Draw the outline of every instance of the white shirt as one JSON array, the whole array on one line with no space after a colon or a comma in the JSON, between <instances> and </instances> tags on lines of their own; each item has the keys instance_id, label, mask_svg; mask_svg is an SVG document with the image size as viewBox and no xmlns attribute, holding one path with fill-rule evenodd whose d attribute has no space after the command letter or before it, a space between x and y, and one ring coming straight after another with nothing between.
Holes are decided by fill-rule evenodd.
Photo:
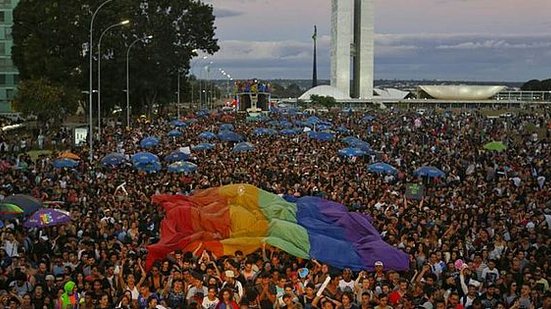
<instances>
[{"instance_id":1,"label":"white shirt","mask_svg":"<svg viewBox=\"0 0 551 309\"><path fill-rule=\"evenodd\" d=\"M350 291L354 291L354 286L355 282L352 280L351 280L348 282L347 282L343 279L342 278L339 282L338 288L342 291L344 292L348 286L349 289L350 287Z\"/></svg>"},{"instance_id":2,"label":"white shirt","mask_svg":"<svg viewBox=\"0 0 551 309\"><path fill-rule=\"evenodd\" d=\"M4 243L4 247L7 254L10 257L18 256L18 243L17 241L13 241L5 240Z\"/></svg>"},{"instance_id":3,"label":"white shirt","mask_svg":"<svg viewBox=\"0 0 551 309\"><path fill-rule=\"evenodd\" d=\"M205 309L214 309L219 302L219 299L215 297L215 299L213 300L209 300L208 297L204 297L203 299L202 306Z\"/></svg>"}]
</instances>

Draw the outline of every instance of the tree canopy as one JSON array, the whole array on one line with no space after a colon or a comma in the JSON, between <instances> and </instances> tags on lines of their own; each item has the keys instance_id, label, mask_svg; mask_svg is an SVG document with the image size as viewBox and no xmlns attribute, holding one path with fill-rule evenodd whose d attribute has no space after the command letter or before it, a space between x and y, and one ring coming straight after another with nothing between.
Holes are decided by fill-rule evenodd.
<instances>
[{"instance_id":1,"label":"tree canopy","mask_svg":"<svg viewBox=\"0 0 551 309\"><path fill-rule=\"evenodd\" d=\"M311 95L310 99L311 99L312 104L320 105L329 109L337 105L337 102L335 98L330 96L323 96L315 95Z\"/></svg>"},{"instance_id":2,"label":"tree canopy","mask_svg":"<svg viewBox=\"0 0 551 309\"><path fill-rule=\"evenodd\" d=\"M124 103L126 84L126 54L128 45L134 41L152 35L153 39L135 44L130 55L130 80L131 102L134 109L142 109L145 105L160 104L173 101L178 71L185 75L189 70L189 60L196 55L195 49L211 54L219 50L217 41L214 37L215 26L212 6L196 0L116 0L104 6L94 20L94 59L97 59L97 45L99 37L106 28L128 18L131 22L128 26L114 28L105 35L102 41L102 106L110 107ZM92 13L104 0L52 0L48 1L28 0L21 0L14 11L13 42L12 56L14 63L18 68L22 80L36 80L43 79L67 89L80 92L88 89L89 29ZM97 62L94 63L94 76L96 76Z\"/></svg>"},{"instance_id":3,"label":"tree canopy","mask_svg":"<svg viewBox=\"0 0 551 309\"><path fill-rule=\"evenodd\" d=\"M551 79L542 80L538 80L534 79L527 82L521 87L521 90L526 91L551 91Z\"/></svg>"},{"instance_id":4,"label":"tree canopy","mask_svg":"<svg viewBox=\"0 0 551 309\"><path fill-rule=\"evenodd\" d=\"M45 121L50 119L59 120L66 114L74 112L77 107L79 93L75 91L71 91L67 88L44 79L38 79L36 80L24 80L19 85L19 90L16 97L13 102L15 109L26 115L34 114L41 121Z\"/></svg>"}]
</instances>

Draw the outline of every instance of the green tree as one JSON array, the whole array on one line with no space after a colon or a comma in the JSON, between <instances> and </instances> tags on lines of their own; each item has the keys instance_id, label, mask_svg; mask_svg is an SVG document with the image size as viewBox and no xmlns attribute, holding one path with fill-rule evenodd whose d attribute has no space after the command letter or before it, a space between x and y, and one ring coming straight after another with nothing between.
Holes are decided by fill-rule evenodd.
<instances>
[{"instance_id":1,"label":"green tree","mask_svg":"<svg viewBox=\"0 0 551 309\"><path fill-rule=\"evenodd\" d=\"M300 97L301 94L302 96L303 91L298 84L292 83L286 88L285 92L286 96L284 97L289 97L296 98Z\"/></svg>"},{"instance_id":2,"label":"green tree","mask_svg":"<svg viewBox=\"0 0 551 309\"><path fill-rule=\"evenodd\" d=\"M23 113L25 115L33 115L37 116L38 120L44 122L52 118L56 122L62 120L63 116L74 112L78 105L79 93L70 88L66 88L60 84L51 82L45 79L38 79L36 80L25 80L19 83L16 97L14 98L13 105L16 111Z\"/></svg>"},{"instance_id":3,"label":"green tree","mask_svg":"<svg viewBox=\"0 0 551 309\"><path fill-rule=\"evenodd\" d=\"M335 106L336 106L337 102L336 99L330 96L323 96L315 95L311 95L311 100L313 104L318 105L325 107L329 109Z\"/></svg>"},{"instance_id":4,"label":"green tree","mask_svg":"<svg viewBox=\"0 0 551 309\"><path fill-rule=\"evenodd\" d=\"M533 79L535 80L531 80L525 83L521 88L522 91L541 91L542 89L542 82L539 80Z\"/></svg>"},{"instance_id":5,"label":"green tree","mask_svg":"<svg viewBox=\"0 0 551 309\"><path fill-rule=\"evenodd\" d=\"M115 28L105 35L102 42L102 106L106 112L110 106L118 105L124 106L126 82L126 56L127 46L136 39L152 35L153 39L148 42L139 43L132 49L130 62L131 88L131 103L134 110L142 110L147 105L150 109L153 104L164 104L173 101L178 70L183 71L183 75L189 71L189 60L196 55L194 49L213 54L219 49L214 34L214 19L212 6L196 0L118 0L107 4L96 17L94 24L94 58L97 59L97 45L100 34L108 27L125 19L132 21L129 26ZM87 45L90 21L93 11L105 0L51 0L47 1L21 0L14 11L13 42L12 57L21 74L23 80L44 78L52 82L80 91L88 89L88 79L89 69L88 58L90 49Z\"/></svg>"}]
</instances>

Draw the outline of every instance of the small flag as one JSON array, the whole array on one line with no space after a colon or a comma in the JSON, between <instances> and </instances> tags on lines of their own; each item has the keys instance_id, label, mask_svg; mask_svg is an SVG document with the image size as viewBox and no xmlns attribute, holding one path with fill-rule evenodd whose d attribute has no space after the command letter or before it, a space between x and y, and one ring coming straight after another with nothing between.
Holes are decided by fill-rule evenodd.
<instances>
[{"instance_id":1,"label":"small flag","mask_svg":"<svg viewBox=\"0 0 551 309\"><path fill-rule=\"evenodd\" d=\"M314 33L312 37L313 40L317 40L317 27L315 24L314 29Z\"/></svg>"}]
</instances>

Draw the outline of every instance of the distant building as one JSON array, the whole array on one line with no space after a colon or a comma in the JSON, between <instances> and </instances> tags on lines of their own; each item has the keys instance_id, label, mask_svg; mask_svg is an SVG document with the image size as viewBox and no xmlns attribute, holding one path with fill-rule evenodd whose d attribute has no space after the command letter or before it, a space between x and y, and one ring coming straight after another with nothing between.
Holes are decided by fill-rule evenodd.
<instances>
[{"instance_id":1,"label":"distant building","mask_svg":"<svg viewBox=\"0 0 551 309\"><path fill-rule=\"evenodd\" d=\"M418 88L418 98L421 99L451 100L462 101L485 100L490 100L500 92L506 89L506 86L501 86L497 85L493 86L463 85L420 85Z\"/></svg>"},{"instance_id":2,"label":"distant building","mask_svg":"<svg viewBox=\"0 0 551 309\"><path fill-rule=\"evenodd\" d=\"M0 112L11 112L11 100L13 99L19 79L19 74L11 59L11 51L13 44L12 32L13 18L13 11L20 0L0 0Z\"/></svg>"},{"instance_id":3,"label":"distant building","mask_svg":"<svg viewBox=\"0 0 551 309\"><path fill-rule=\"evenodd\" d=\"M308 101L310 100L312 95L315 95L325 97L332 97L338 101L349 100L351 99L350 96L345 93L339 89L335 87L326 85L323 85L312 88L299 97L299 100Z\"/></svg>"},{"instance_id":4,"label":"distant building","mask_svg":"<svg viewBox=\"0 0 551 309\"><path fill-rule=\"evenodd\" d=\"M335 87L348 96L364 99L369 99L373 97L374 40L374 0L332 0L331 54L331 86Z\"/></svg>"}]
</instances>

